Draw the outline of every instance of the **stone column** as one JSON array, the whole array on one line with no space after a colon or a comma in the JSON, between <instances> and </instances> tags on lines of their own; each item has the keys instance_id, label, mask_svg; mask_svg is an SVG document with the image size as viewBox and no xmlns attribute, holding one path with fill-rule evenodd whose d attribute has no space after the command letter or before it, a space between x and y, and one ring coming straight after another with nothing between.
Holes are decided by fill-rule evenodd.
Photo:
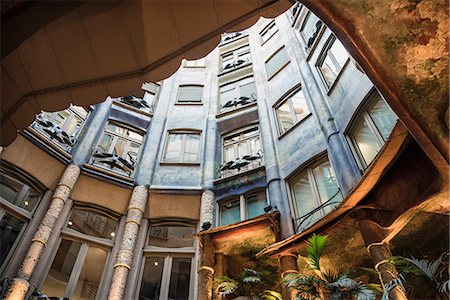
<instances>
[{"instance_id":1,"label":"stone column","mask_svg":"<svg viewBox=\"0 0 450 300\"><path fill-rule=\"evenodd\" d=\"M113 300L122 299L129 272L131 268L133 256L133 252L138 234L140 225L144 214L148 196L148 191L147 187L143 185L139 185L134 188L132 193L130 202L128 208L127 218L125 224L125 228L119 250L114 267L112 283L108 299Z\"/></svg>"},{"instance_id":2,"label":"stone column","mask_svg":"<svg viewBox=\"0 0 450 300\"><path fill-rule=\"evenodd\" d=\"M389 299L396 300L406 300L407 298L406 292L401 284L393 284L399 277L395 265L391 264L388 260L392 255L388 243L383 241L384 237L383 228L375 222L368 220L360 220L358 223L359 228L376 269L379 275L380 281L384 289L386 289L388 283L390 287Z\"/></svg>"},{"instance_id":3,"label":"stone column","mask_svg":"<svg viewBox=\"0 0 450 300\"><path fill-rule=\"evenodd\" d=\"M282 280L287 274L293 274L298 273L297 255L292 253L284 253L280 258L280 264L281 276ZM296 291L292 289L293 290L289 290L288 287L287 287L283 285L283 292L282 290L283 299L295 299Z\"/></svg>"},{"instance_id":4,"label":"stone column","mask_svg":"<svg viewBox=\"0 0 450 300\"><path fill-rule=\"evenodd\" d=\"M213 293L214 258L214 245L213 241L209 235L205 235L200 238L199 243L199 257L198 280L198 300L211 300ZM213 225L214 219L214 194L211 190L207 190L202 193L201 199L200 222L201 227L206 221Z\"/></svg>"},{"instance_id":5,"label":"stone column","mask_svg":"<svg viewBox=\"0 0 450 300\"><path fill-rule=\"evenodd\" d=\"M5 299L12 300L24 299L29 287L29 280L35 268L51 234L55 226L55 224L80 174L80 168L74 164L67 166L58 184L52 197L52 202L36 232L22 264L16 276L11 283Z\"/></svg>"}]
</instances>

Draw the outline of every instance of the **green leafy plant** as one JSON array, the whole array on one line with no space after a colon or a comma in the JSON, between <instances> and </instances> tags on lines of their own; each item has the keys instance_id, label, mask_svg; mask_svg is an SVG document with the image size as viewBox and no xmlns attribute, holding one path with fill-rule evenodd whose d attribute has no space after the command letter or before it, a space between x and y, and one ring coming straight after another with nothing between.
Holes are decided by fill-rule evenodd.
<instances>
[{"instance_id":1,"label":"green leafy plant","mask_svg":"<svg viewBox=\"0 0 450 300\"><path fill-rule=\"evenodd\" d=\"M400 256L393 256L390 260L391 263L395 264L400 274L402 274L405 279L405 286L409 296L413 298L434 298L449 299L450 293L449 266L448 261L450 253L446 252L440 255L436 260L426 259L418 259L414 257L408 258Z\"/></svg>"},{"instance_id":2,"label":"green leafy plant","mask_svg":"<svg viewBox=\"0 0 450 300\"><path fill-rule=\"evenodd\" d=\"M330 271L322 271L320 263L320 259L326 244L327 236L313 234L307 241L308 269L310 275L306 275L301 273L297 274L288 274L283 278L283 282L287 287L296 291L296 300L303 300L322 299L322 297L332 300L350 299L363 300L375 300L377 292L381 292L381 287L376 284L365 284L349 277L348 272L340 271L334 274Z\"/></svg>"}]
</instances>

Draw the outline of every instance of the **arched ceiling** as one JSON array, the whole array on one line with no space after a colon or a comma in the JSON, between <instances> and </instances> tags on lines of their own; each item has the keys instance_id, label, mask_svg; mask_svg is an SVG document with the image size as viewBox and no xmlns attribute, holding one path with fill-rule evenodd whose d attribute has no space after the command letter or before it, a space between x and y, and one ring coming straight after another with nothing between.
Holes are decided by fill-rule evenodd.
<instances>
[{"instance_id":1,"label":"arched ceiling","mask_svg":"<svg viewBox=\"0 0 450 300\"><path fill-rule=\"evenodd\" d=\"M158 1L139 0L135 1L96 1L52 2L44 1L27 6L21 1L15 1L17 9L12 5L2 7L2 11L13 10L12 14L2 26L1 113L1 144L6 145L14 140L17 130L26 128L40 110L53 111L64 109L71 103L87 106L103 101L107 96L117 97L129 94L136 90L145 82L157 81L167 78L177 70L183 58L194 59L203 57L218 45L221 33L238 31L249 27L262 16L272 18L282 13L292 5L288 0L262 0L228 1L219 0L191 1L182 0Z\"/></svg>"}]
</instances>

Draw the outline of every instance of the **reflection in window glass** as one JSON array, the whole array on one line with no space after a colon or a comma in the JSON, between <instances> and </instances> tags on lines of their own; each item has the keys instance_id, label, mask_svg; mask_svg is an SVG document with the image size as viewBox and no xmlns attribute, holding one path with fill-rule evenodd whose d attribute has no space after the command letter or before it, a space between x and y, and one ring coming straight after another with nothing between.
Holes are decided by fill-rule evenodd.
<instances>
[{"instance_id":1,"label":"reflection in window glass","mask_svg":"<svg viewBox=\"0 0 450 300\"><path fill-rule=\"evenodd\" d=\"M141 285L139 297L140 300L159 300L164 266L164 257L147 257L145 260L144 270Z\"/></svg>"},{"instance_id":2,"label":"reflection in window glass","mask_svg":"<svg viewBox=\"0 0 450 300\"><path fill-rule=\"evenodd\" d=\"M283 48L279 49L274 55L267 60L265 64L267 73L267 76L270 78L289 62L289 58L286 51L286 50L284 46Z\"/></svg>"},{"instance_id":3,"label":"reflection in window glass","mask_svg":"<svg viewBox=\"0 0 450 300\"><path fill-rule=\"evenodd\" d=\"M375 124L377 128L384 140L387 140L391 132L395 125L397 119L395 115L392 111L383 100L379 99L372 108L368 110L368 112L372 120Z\"/></svg>"},{"instance_id":4,"label":"reflection in window glass","mask_svg":"<svg viewBox=\"0 0 450 300\"><path fill-rule=\"evenodd\" d=\"M54 297L64 297L65 291L68 285L69 279L76 261L81 244L76 242L63 239L43 285L41 292L45 294L50 295Z\"/></svg>"},{"instance_id":5,"label":"reflection in window glass","mask_svg":"<svg viewBox=\"0 0 450 300\"><path fill-rule=\"evenodd\" d=\"M303 92L300 90L293 95L281 103L281 105L276 108L277 115L279 122L280 129L281 133L284 133L310 114Z\"/></svg>"},{"instance_id":6,"label":"reflection in window glass","mask_svg":"<svg viewBox=\"0 0 450 300\"><path fill-rule=\"evenodd\" d=\"M266 194L263 192L260 193L251 195L246 198L247 218L250 219L258 216L265 213L264 209L267 205Z\"/></svg>"},{"instance_id":7,"label":"reflection in window glass","mask_svg":"<svg viewBox=\"0 0 450 300\"><path fill-rule=\"evenodd\" d=\"M108 252L102 249L94 247L89 247L86 257L84 261L82 269L78 279L74 293L71 299L76 300L88 300L95 299L96 297L102 274L108 253Z\"/></svg>"},{"instance_id":8,"label":"reflection in window glass","mask_svg":"<svg viewBox=\"0 0 450 300\"><path fill-rule=\"evenodd\" d=\"M5 213L0 221L0 267L3 267L3 265L6 261L7 256L12 249L16 240L19 236L20 232L24 225L24 223L12 215Z\"/></svg>"},{"instance_id":9,"label":"reflection in window glass","mask_svg":"<svg viewBox=\"0 0 450 300\"><path fill-rule=\"evenodd\" d=\"M112 239L114 237L118 224L117 220L108 217L91 211L73 208L71 214L69 221L68 227L75 230L88 235L97 237L102 238Z\"/></svg>"},{"instance_id":10,"label":"reflection in window glass","mask_svg":"<svg viewBox=\"0 0 450 300\"><path fill-rule=\"evenodd\" d=\"M148 245L153 246L172 248L185 247L193 247L193 241L194 227L172 225L166 226L155 226L151 225L149 233L149 240Z\"/></svg>"},{"instance_id":11,"label":"reflection in window glass","mask_svg":"<svg viewBox=\"0 0 450 300\"><path fill-rule=\"evenodd\" d=\"M355 142L367 166L374 159L381 147L373 130L369 126L365 119L355 128L355 132L353 136Z\"/></svg>"},{"instance_id":12,"label":"reflection in window glass","mask_svg":"<svg viewBox=\"0 0 450 300\"><path fill-rule=\"evenodd\" d=\"M240 201L239 199L227 203L220 206L220 226L228 225L234 223L238 222L241 220L240 213Z\"/></svg>"},{"instance_id":13,"label":"reflection in window glass","mask_svg":"<svg viewBox=\"0 0 450 300\"><path fill-rule=\"evenodd\" d=\"M0 174L0 197L16 206L24 209L30 212L34 209L39 199L40 195L37 191L21 182L5 174Z\"/></svg>"},{"instance_id":14,"label":"reflection in window glass","mask_svg":"<svg viewBox=\"0 0 450 300\"><path fill-rule=\"evenodd\" d=\"M328 49L325 53L325 57L324 57L319 65L320 71L327 84L327 86L331 86L333 84L349 57L348 53L340 41L334 38L334 40L330 44Z\"/></svg>"},{"instance_id":15,"label":"reflection in window glass","mask_svg":"<svg viewBox=\"0 0 450 300\"><path fill-rule=\"evenodd\" d=\"M193 163L199 162L200 142L200 133L181 133L171 132L168 136L164 159L165 162Z\"/></svg>"},{"instance_id":16,"label":"reflection in window glass","mask_svg":"<svg viewBox=\"0 0 450 300\"><path fill-rule=\"evenodd\" d=\"M191 258L173 258L169 289L169 299L183 300L187 300L189 296L190 269L191 269Z\"/></svg>"},{"instance_id":17,"label":"reflection in window glass","mask_svg":"<svg viewBox=\"0 0 450 300\"><path fill-rule=\"evenodd\" d=\"M323 203L327 202L329 199L333 198L332 202L336 202L336 204L326 206L324 209L326 213L332 210L342 199L342 197L338 189L338 185L331 166L329 162L326 162L313 169L313 173L317 187L318 192L319 194L320 202Z\"/></svg>"}]
</instances>

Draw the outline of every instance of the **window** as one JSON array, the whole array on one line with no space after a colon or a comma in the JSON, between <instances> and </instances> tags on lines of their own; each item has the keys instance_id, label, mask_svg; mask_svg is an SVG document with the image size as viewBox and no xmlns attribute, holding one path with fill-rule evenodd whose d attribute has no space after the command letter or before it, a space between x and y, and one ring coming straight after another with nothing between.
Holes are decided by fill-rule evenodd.
<instances>
[{"instance_id":1,"label":"window","mask_svg":"<svg viewBox=\"0 0 450 300\"><path fill-rule=\"evenodd\" d=\"M333 35L328 42L325 48L318 61L317 67L327 87L330 88L333 84L342 70L349 58L349 56L346 50L339 40Z\"/></svg>"},{"instance_id":2,"label":"window","mask_svg":"<svg viewBox=\"0 0 450 300\"><path fill-rule=\"evenodd\" d=\"M352 127L349 136L361 169L365 169L373 160L388 138L396 122L397 118L390 108L376 91L369 96L369 104L366 109L363 110Z\"/></svg>"},{"instance_id":3,"label":"window","mask_svg":"<svg viewBox=\"0 0 450 300\"><path fill-rule=\"evenodd\" d=\"M223 226L231 224L253 218L265 213L264 209L267 205L267 202L265 190L261 191L255 192L239 196L238 198L234 198L230 200L221 201L219 205L219 226Z\"/></svg>"},{"instance_id":4,"label":"window","mask_svg":"<svg viewBox=\"0 0 450 300\"><path fill-rule=\"evenodd\" d=\"M38 116L36 121L30 126L58 146L68 152L74 144L88 113L85 109L79 106L75 106L71 105L68 109L61 111L52 113L48 112L42 112Z\"/></svg>"},{"instance_id":5,"label":"window","mask_svg":"<svg viewBox=\"0 0 450 300\"><path fill-rule=\"evenodd\" d=\"M252 126L231 134L226 135L223 139L223 146L222 159L223 163L219 168L221 177L225 177L237 174L243 171L251 170L251 169L256 168L262 165L262 154L260 142L259 130L259 126Z\"/></svg>"},{"instance_id":6,"label":"window","mask_svg":"<svg viewBox=\"0 0 450 300\"><path fill-rule=\"evenodd\" d=\"M276 27L275 21L272 21L269 25L264 28L260 33L261 44L263 44L273 36L278 30L277 25Z\"/></svg>"},{"instance_id":7,"label":"window","mask_svg":"<svg viewBox=\"0 0 450 300\"><path fill-rule=\"evenodd\" d=\"M171 131L168 135L166 145L163 161L171 163L198 163L200 158L199 159L200 149L200 131Z\"/></svg>"},{"instance_id":8,"label":"window","mask_svg":"<svg viewBox=\"0 0 450 300\"><path fill-rule=\"evenodd\" d=\"M300 89L279 104L275 108L278 121L279 129L281 134L287 131L310 114L303 92Z\"/></svg>"},{"instance_id":9,"label":"window","mask_svg":"<svg viewBox=\"0 0 450 300\"><path fill-rule=\"evenodd\" d=\"M305 51L308 52L312 49L318 39L318 36L323 26L323 22L315 15L309 11L307 14L306 18L300 31L306 45L305 47Z\"/></svg>"},{"instance_id":10,"label":"window","mask_svg":"<svg viewBox=\"0 0 450 300\"><path fill-rule=\"evenodd\" d=\"M99 141L97 147L94 151L92 158L93 164L99 166L131 176L134 172L137 162L141 145L143 140L143 134L130 128L124 126L112 121L109 121L102 136Z\"/></svg>"},{"instance_id":11,"label":"window","mask_svg":"<svg viewBox=\"0 0 450 300\"><path fill-rule=\"evenodd\" d=\"M255 102L257 98L256 95L256 87L253 76L247 77L231 83L226 84L220 87L219 90L220 106L219 110L221 113L232 110L236 108L250 104Z\"/></svg>"},{"instance_id":12,"label":"window","mask_svg":"<svg viewBox=\"0 0 450 300\"><path fill-rule=\"evenodd\" d=\"M177 103L200 103L202 102L203 90L203 86L201 85L180 85L179 88L178 92Z\"/></svg>"},{"instance_id":13,"label":"window","mask_svg":"<svg viewBox=\"0 0 450 300\"><path fill-rule=\"evenodd\" d=\"M231 51L225 53L221 56L221 60L222 72L225 72L244 65L251 63L251 57L249 44L241 47Z\"/></svg>"},{"instance_id":14,"label":"window","mask_svg":"<svg viewBox=\"0 0 450 300\"><path fill-rule=\"evenodd\" d=\"M157 223L150 225L147 245L144 249L144 258L142 278L139 290L139 299L146 300L183 299L192 299L193 295L193 280L191 280L194 276L193 260L195 251L193 244L194 225L179 223Z\"/></svg>"},{"instance_id":15,"label":"window","mask_svg":"<svg viewBox=\"0 0 450 300\"><path fill-rule=\"evenodd\" d=\"M242 37L247 33L244 31L239 31L241 32L228 33L224 33L222 36L222 43L227 43L237 39L240 37Z\"/></svg>"},{"instance_id":16,"label":"window","mask_svg":"<svg viewBox=\"0 0 450 300\"><path fill-rule=\"evenodd\" d=\"M309 227L314 223L332 210L342 199L338 185L332 167L328 161L322 161L317 164L311 166L292 178L289 182L293 203L296 231L301 231Z\"/></svg>"},{"instance_id":17,"label":"window","mask_svg":"<svg viewBox=\"0 0 450 300\"><path fill-rule=\"evenodd\" d=\"M193 60L185 60L184 62L184 66L187 68L202 68L206 66L206 58L199 58L201 59Z\"/></svg>"},{"instance_id":18,"label":"window","mask_svg":"<svg viewBox=\"0 0 450 300\"><path fill-rule=\"evenodd\" d=\"M276 74L285 66L289 63L289 59L287 55L285 47L282 47L269 58L265 63L268 78L270 79Z\"/></svg>"},{"instance_id":19,"label":"window","mask_svg":"<svg viewBox=\"0 0 450 300\"><path fill-rule=\"evenodd\" d=\"M42 293L56 297L66 297L70 299L88 299L105 298L106 294L104 283L102 286L102 273L108 259L115 259L109 255L113 244L114 233L117 229L118 222L112 216L85 208L79 207L74 207L72 211L66 226L63 230L61 242L41 288ZM98 293L103 289L103 295Z\"/></svg>"},{"instance_id":20,"label":"window","mask_svg":"<svg viewBox=\"0 0 450 300\"><path fill-rule=\"evenodd\" d=\"M33 188L31 183L26 183L19 179L0 172L0 276L6 267L22 237L29 222L41 198L42 193Z\"/></svg>"}]
</instances>

